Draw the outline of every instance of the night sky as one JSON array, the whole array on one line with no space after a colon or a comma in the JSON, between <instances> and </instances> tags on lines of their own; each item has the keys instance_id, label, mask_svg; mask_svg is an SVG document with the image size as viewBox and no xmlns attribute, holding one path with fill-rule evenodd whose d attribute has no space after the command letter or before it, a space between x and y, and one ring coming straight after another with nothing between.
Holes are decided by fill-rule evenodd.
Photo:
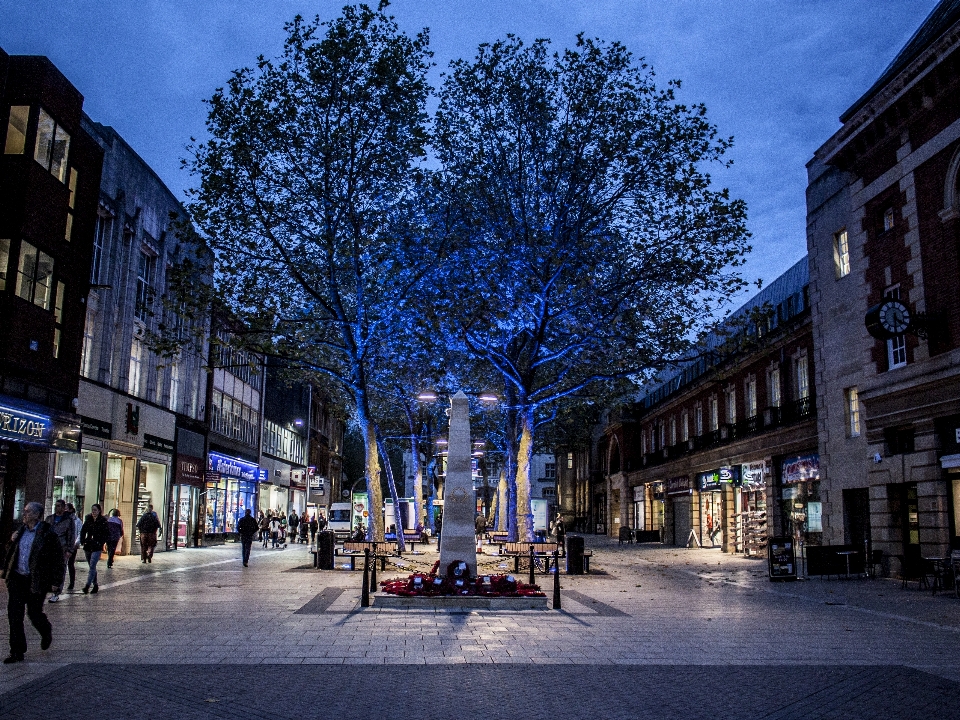
<instances>
[{"instance_id":1,"label":"night sky","mask_svg":"<svg viewBox=\"0 0 960 720\"><path fill-rule=\"evenodd\" d=\"M814 151L839 128L838 116L867 90L936 4L934 0L397 0L389 7L403 29L411 33L428 26L435 58L434 85L450 59L473 56L477 45L512 33L526 39L549 37L559 49L572 44L577 33L623 42L637 57L645 57L661 79L682 79L681 101L703 102L722 135L735 137L732 169L715 168L713 177L747 202L754 249L744 270L745 278L771 281L805 254L805 165ZM0 0L0 46L10 54L47 55L85 97L85 111L95 120L114 127L180 198L192 179L178 167L190 137L203 137L205 107L201 102L238 67L253 65L258 54L275 57L281 50L284 22L296 15L334 17L345 0L28 0Z\"/></svg>"}]
</instances>

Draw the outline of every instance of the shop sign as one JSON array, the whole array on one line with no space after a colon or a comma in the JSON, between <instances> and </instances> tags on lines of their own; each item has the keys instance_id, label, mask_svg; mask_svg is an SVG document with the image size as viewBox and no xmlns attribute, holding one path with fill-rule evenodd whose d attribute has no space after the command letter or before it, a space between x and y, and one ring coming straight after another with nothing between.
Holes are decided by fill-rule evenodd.
<instances>
[{"instance_id":1,"label":"shop sign","mask_svg":"<svg viewBox=\"0 0 960 720\"><path fill-rule=\"evenodd\" d=\"M51 444L51 433L53 424L50 417L6 406L0 405L0 438L32 444L45 445Z\"/></svg>"},{"instance_id":2,"label":"shop sign","mask_svg":"<svg viewBox=\"0 0 960 720\"><path fill-rule=\"evenodd\" d=\"M179 453L177 457L175 473L175 479L177 484L198 485L203 481L202 471L203 463L201 458Z\"/></svg>"},{"instance_id":3,"label":"shop sign","mask_svg":"<svg viewBox=\"0 0 960 720\"><path fill-rule=\"evenodd\" d=\"M306 489L306 479L305 477L306 473L305 469L298 469L296 470L291 470L291 487L294 487L298 489Z\"/></svg>"},{"instance_id":4,"label":"shop sign","mask_svg":"<svg viewBox=\"0 0 960 720\"><path fill-rule=\"evenodd\" d=\"M645 498L645 486L643 485L633 487L633 494L634 502L643 502Z\"/></svg>"},{"instance_id":5,"label":"shop sign","mask_svg":"<svg viewBox=\"0 0 960 720\"><path fill-rule=\"evenodd\" d=\"M665 483L665 491L667 496L691 495L693 490L691 479L689 476L679 476L681 477L668 478Z\"/></svg>"},{"instance_id":6,"label":"shop sign","mask_svg":"<svg viewBox=\"0 0 960 720\"><path fill-rule=\"evenodd\" d=\"M314 475L309 478L309 486L311 490L323 489L325 484L326 478L323 476Z\"/></svg>"},{"instance_id":7,"label":"shop sign","mask_svg":"<svg viewBox=\"0 0 960 720\"><path fill-rule=\"evenodd\" d=\"M732 467L723 467L704 473L698 474L698 480L699 486L702 491L720 491L724 485L740 485L740 469L738 465Z\"/></svg>"},{"instance_id":8,"label":"shop sign","mask_svg":"<svg viewBox=\"0 0 960 720\"><path fill-rule=\"evenodd\" d=\"M765 485L764 474L764 462L755 462L741 465L741 480L742 486L746 489L754 489Z\"/></svg>"},{"instance_id":9,"label":"shop sign","mask_svg":"<svg viewBox=\"0 0 960 720\"><path fill-rule=\"evenodd\" d=\"M82 433L86 436L96 437L108 440L112 438L112 423L84 416L80 416L80 425Z\"/></svg>"},{"instance_id":10,"label":"shop sign","mask_svg":"<svg viewBox=\"0 0 960 720\"><path fill-rule=\"evenodd\" d=\"M252 481L266 482L267 478L266 470L260 468L254 463L213 452L209 452L208 457L208 470L221 476L243 480Z\"/></svg>"},{"instance_id":11,"label":"shop sign","mask_svg":"<svg viewBox=\"0 0 960 720\"><path fill-rule=\"evenodd\" d=\"M174 450L174 441L144 433L144 449L173 454Z\"/></svg>"},{"instance_id":12,"label":"shop sign","mask_svg":"<svg viewBox=\"0 0 960 720\"><path fill-rule=\"evenodd\" d=\"M819 456L816 452L812 454L788 458L783 461L782 472L782 483L785 485L808 481L819 481L820 477L819 468Z\"/></svg>"}]
</instances>

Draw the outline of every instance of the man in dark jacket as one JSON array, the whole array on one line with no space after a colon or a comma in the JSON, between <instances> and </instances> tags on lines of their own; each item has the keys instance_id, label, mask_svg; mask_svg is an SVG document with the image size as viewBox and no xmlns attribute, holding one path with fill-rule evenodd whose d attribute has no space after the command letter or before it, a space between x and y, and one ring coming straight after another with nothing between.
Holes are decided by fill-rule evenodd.
<instances>
[{"instance_id":1,"label":"man in dark jacket","mask_svg":"<svg viewBox=\"0 0 960 720\"><path fill-rule=\"evenodd\" d=\"M3 662L9 664L23 661L27 646L24 624L25 611L32 624L41 635L41 649L47 650L52 642L52 626L43 611L43 605L46 594L62 584L65 566L63 545L48 523L42 521L43 506L36 502L30 502L24 507L21 527L12 535L3 572L8 588L8 610L10 654Z\"/></svg>"},{"instance_id":2,"label":"man in dark jacket","mask_svg":"<svg viewBox=\"0 0 960 720\"><path fill-rule=\"evenodd\" d=\"M247 567L249 561L253 539L259 530L259 523L251 516L251 510L247 508L244 515L237 523L237 530L240 536L242 548L242 556L243 566Z\"/></svg>"}]
</instances>

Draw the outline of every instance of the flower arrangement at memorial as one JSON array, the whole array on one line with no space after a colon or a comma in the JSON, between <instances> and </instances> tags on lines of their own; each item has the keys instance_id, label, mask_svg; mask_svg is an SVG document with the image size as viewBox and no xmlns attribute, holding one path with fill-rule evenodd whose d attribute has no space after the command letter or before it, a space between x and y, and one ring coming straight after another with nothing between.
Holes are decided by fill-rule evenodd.
<instances>
[{"instance_id":1,"label":"flower arrangement at memorial","mask_svg":"<svg viewBox=\"0 0 960 720\"><path fill-rule=\"evenodd\" d=\"M445 577L437 574L439 562L434 565L430 573L414 573L405 578L383 581L379 584L383 592L400 596L417 596L424 597L447 596L512 597L544 597L543 593L538 585L524 584L511 575L481 575L475 578L469 577L468 566L464 563L452 563Z\"/></svg>"}]
</instances>

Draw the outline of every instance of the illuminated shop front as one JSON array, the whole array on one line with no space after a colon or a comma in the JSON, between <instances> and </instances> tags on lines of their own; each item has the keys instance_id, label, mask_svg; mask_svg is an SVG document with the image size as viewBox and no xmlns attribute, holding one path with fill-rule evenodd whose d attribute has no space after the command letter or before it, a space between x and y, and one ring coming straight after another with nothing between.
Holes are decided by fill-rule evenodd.
<instances>
[{"instance_id":1,"label":"illuminated shop front","mask_svg":"<svg viewBox=\"0 0 960 720\"><path fill-rule=\"evenodd\" d=\"M733 519L733 491L740 486L740 465L735 466L726 466L698 474L697 481L699 491L699 531L701 542L704 547L720 547L727 548L732 529L729 525Z\"/></svg>"},{"instance_id":2,"label":"illuminated shop front","mask_svg":"<svg viewBox=\"0 0 960 720\"><path fill-rule=\"evenodd\" d=\"M247 509L256 514L258 485L266 473L256 464L239 458L229 456L216 452L209 452L206 479L205 526L206 537L221 537L225 534L235 533L237 523Z\"/></svg>"},{"instance_id":3,"label":"illuminated shop front","mask_svg":"<svg viewBox=\"0 0 960 720\"><path fill-rule=\"evenodd\" d=\"M820 494L819 454L814 453L785 458L782 462L780 483L781 507L785 535L794 537L800 545L822 545L822 504Z\"/></svg>"}]
</instances>

